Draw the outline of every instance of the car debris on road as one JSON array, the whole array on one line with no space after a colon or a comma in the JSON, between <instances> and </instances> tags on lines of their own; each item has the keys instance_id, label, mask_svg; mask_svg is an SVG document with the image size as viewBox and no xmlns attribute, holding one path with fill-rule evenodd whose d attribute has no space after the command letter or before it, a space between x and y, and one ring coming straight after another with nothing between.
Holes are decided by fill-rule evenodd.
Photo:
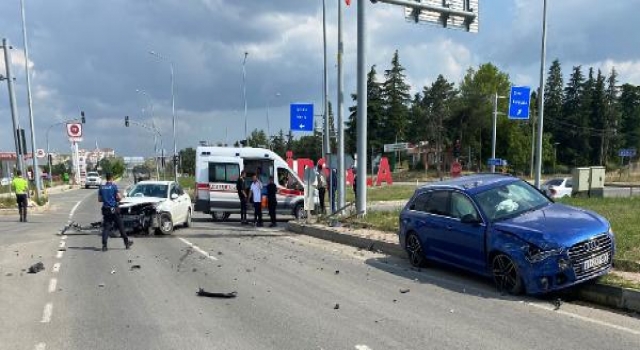
<instances>
[{"instance_id":1,"label":"car debris on road","mask_svg":"<svg viewBox=\"0 0 640 350\"><path fill-rule=\"evenodd\" d=\"M198 292L196 294L199 296L203 297L220 298L234 298L237 296L237 292L235 291L228 293L222 293L208 292L203 289L204 288L199 288Z\"/></svg>"},{"instance_id":2,"label":"car debris on road","mask_svg":"<svg viewBox=\"0 0 640 350\"><path fill-rule=\"evenodd\" d=\"M39 262L29 267L28 272L28 273L33 274L35 274L45 269L44 264L41 262Z\"/></svg>"}]
</instances>

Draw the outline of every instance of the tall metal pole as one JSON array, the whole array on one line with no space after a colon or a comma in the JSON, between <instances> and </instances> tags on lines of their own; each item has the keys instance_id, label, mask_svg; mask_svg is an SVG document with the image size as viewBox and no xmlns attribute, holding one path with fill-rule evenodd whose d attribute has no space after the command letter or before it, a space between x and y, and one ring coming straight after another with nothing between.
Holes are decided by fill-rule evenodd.
<instances>
[{"instance_id":1,"label":"tall metal pole","mask_svg":"<svg viewBox=\"0 0 640 350\"><path fill-rule=\"evenodd\" d=\"M497 127L497 116L498 94L496 91L494 98L493 114L492 125L492 149L491 158L494 159L496 158L496 149ZM492 173L495 172L495 166L493 163L490 165L490 169Z\"/></svg>"},{"instance_id":2,"label":"tall metal pole","mask_svg":"<svg viewBox=\"0 0 640 350\"><path fill-rule=\"evenodd\" d=\"M13 84L13 76L11 70L11 57L9 51L9 46L6 39L2 39L2 46L5 60L6 78L8 84L8 88L12 118L13 127L13 131L12 131L15 142L16 154L16 162L19 170L24 174L25 174L23 159L20 154L20 142L18 136L20 127L17 106Z\"/></svg>"},{"instance_id":3,"label":"tall metal pole","mask_svg":"<svg viewBox=\"0 0 640 350\"><path fill-rule=\"evenodd\" d=\"M344 82L343 67L343 56L344 52L343 39L343 0L338 0L338 51L337 60L338 70L337 88L338 92L337 97L338 135L338 168L337 172L338 176L337 182L338 200L337 208L342 208L346 205L345 194L345 152L343 104L344 104L343 95L343 86Z\"/></svg>"},{"instance_id":4,"label":"tall metal pole","mask_svg":"<svg viewBox=\"0 0 640 350\"><path fill-rule=\"evenodd\" d=\"M541 183L542 158L543 154L542 150L543 146L543 129L544 107L545 85L545 68L546 52L547 8L547 0L543 0L543 17L542 40L540 76L540 93L538 99L539 113L538 124L537 147L536 169L535 180L535 186L540 189Z\"/></svg>"},{"instance_id":5,"label":"tall metal pole","mask_svg":"<svg viewBox=\"0 0 640 350\"><path fill-rule=\"evenodd\" d=\"M243 80L243 89L244 111L244 135L246 140L248 138L247 121L247 108L248 108L247 104L246 83L246 64L248 53L249 52L245 52L243 61L242 66Z\"/></svg>"},{"instance_id":6,"label":"tall metal pole","mask_svg":"<svg viewBox=\"0 0 640 350\"><path fill-rule=\"evenodd\" d=\"M324 67L323 72L323 97L324 133L323 137L325 161L328 162L331 153L330 140L330 133L328 111L328 79L327 56L327 40L326 5L326 0L323 0L323 63Z\"/></svg>"},{"instance_id":7,"label":"tall metal pole","mask_svg":"<svg viewBox=\"0 0 640 350\"><path fill-rule=\"evenodd\" d=\"M366 58L366 12L367 0L358 0L357 17L357 117L357 152L358 156L357 165L357 177L356 186L357 190L356 209L359 215L366 215L367 191L366 185L367 163L367 86L366 67L367 63Z\"/></svg>"},{"instance_id":8,"label":"tall metal pole","mask_svg":"<svg viewBox=\"0 0 640 350\"><path fill-rule=\"evenodd\" d=\"M176 134L176 125L175 102L175 96L174 87L175 83L174 72L174 65L172 61L170 61L171 77L171 84L172 106L172 112L173 118L172 122L173 126L173 132L174 154L174 159L173 163L174 173L174 181L178 182L178 169L177 171L178 161L177 143Z\"/></svg>"},{"instance_id":9,"label":"tall metal pole","mask_svg":"<svg viewBox=\"0 0 640 350\"><path fill-rule=\"evenodd\" d=\"M24 4L24 0L20 0L22 21L22 28L24 45L25 67L27 90L28 107L30 122L30 130L32 154L32 162L34 181L36 185L36 200L39 199L42 188L41 180L36 153L36 141L34 121L32 99L29 62L28 45L26 26L26 20Z\"/></svg>"}]
</instances>

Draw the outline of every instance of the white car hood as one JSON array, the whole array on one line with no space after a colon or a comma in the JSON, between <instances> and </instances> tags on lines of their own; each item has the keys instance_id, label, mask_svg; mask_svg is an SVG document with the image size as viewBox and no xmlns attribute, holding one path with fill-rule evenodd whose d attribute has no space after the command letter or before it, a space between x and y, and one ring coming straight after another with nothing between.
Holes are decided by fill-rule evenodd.
<instances>
[{"instance_id":1,"label":"white car hood","mask_svg":"<svg viewBox=\"0 0 640 350\"><path fill-rule=\"evenodd\" d=\"M158 203L166 201L167 200L163 198L151 197L126 197L121 201L120 206L121 208L125 208L136 205L140 204L151 203Z\"/></svg>"}]
</instances>

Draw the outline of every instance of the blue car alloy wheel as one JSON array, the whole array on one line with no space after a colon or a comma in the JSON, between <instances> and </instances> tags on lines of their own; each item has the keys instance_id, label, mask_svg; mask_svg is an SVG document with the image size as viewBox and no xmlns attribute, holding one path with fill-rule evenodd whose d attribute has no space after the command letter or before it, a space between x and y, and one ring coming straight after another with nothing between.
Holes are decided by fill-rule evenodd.
<instances>
[{"instance_id":1,"label":"blue car alloy wheel","mask_svg":"<svg viewBox=\"0 0 640 350\"><path fill-rule=\"evenodd\" d=\"M499 291L515 295L520 294L523 290L523 286L522 279L519 273L516 265L511 258L504 254L496 254L492 260L492 268L494 280Z\"/></svg>"},{"instance_id":2,"label":"blue car alloy wheel","mask_svg":"<svg viewBox=\"0 0 640 350\"><path fill-rule=\"evenodd\" d=\"M407 237L406 248L411 265L415 267L423 267L425 264L425 257L423 249L419 239L415 233L409 233Z\"/></svg>"}]
</instances>

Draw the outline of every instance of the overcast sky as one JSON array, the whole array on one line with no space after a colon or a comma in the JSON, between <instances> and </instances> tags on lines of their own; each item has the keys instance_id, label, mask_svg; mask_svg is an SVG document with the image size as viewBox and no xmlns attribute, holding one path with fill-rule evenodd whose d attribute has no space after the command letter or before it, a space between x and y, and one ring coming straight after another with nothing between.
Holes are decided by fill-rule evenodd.
<instances>
[{"instance_id":1,"label":"overcast sky","mask_svg":"<svg viewBox=\"0 0 640 350\"><path fill-rule=\"evenodd\" d=\"M38 148L46 148L45 132L52 123L78 117L82 109L87 115L83 148L112 147L121 155L149 155L153 153L153 137L141 128L124 128L124 115L143 123L155 122L163 136L165 149L173 149L169 64L149 54L153 49L175 63L177 131L178 149L193 146L200 140L235 142L244 136L244 106L242 94L242 62L244 51L249 52L246 67L249 130L267 127L267 103L270 107L271 132L289 128L289 102L311 102L316 104L316 114L321 111L322 81L322 0L114 0L104 1L55 0L25 0L37 142ZM393 52L397 49L413 90L418 92L440 74L457 83L469 67L490 61L509 74L514 84L537 87L540 57L542 0L480 0L480 33L473 34L411 23L404 20L403 9L394 5L366 3L368 14L368 65L377 64L380 74L388 67ZM573 65L594 66L608 72L614 65L619 72L621 81L640 85L640 36L636 34L635 20L640 10L640 0L550 0L549 5L548 63L559 57L566 74ZM21 127L29 126L19 0L0 0L0 37L6 37L13 46L12 57ZM345 96L356 91L356 0L351 7L345 9ZM328 0L330 100L336 100L337 0ZM13 151L8 90L4 81L0 86L0 150ZM54 127L49 134L51 150L66 152L70 148L62 127ZM0 74L4 74L4 62L0 57ZM148 98L135 89L146 90Z\"/></svg>"}]
</instances>

